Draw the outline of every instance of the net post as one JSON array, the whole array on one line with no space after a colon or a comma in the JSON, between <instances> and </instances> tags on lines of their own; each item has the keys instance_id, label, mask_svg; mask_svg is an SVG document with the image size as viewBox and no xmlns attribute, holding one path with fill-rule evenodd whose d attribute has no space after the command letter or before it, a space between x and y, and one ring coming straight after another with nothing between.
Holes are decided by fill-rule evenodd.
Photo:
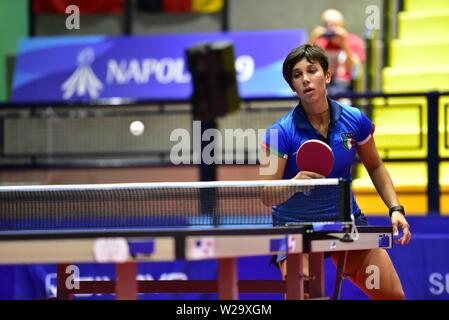
<instances>
[{"instance_id":1,"label":"net post","mask_svg":"<svg viewBox=\"0 0 449 320\"><path fill-rule=\"evenodd\" d=\"M348 180L343 179L339 179L339 190L340 194L339 198L340 220L346 222L351 222L352 207L351 194L351 182Z\"/></svg>"},{"instance_id":2,"label":"net post","mask_svg":"<svg viewBox=\"0 0 449 320\"><path fill-rule=\"evenodd\" d=\"M352 209L351 186L351 180L339 179L339 191L340 195L339 198L340 220L344 222L343 230L344 234L341 240L344 241L348 241L348 242L352 241L350 236L351 228L351 221Z\"/></svg>"}]
</instances>

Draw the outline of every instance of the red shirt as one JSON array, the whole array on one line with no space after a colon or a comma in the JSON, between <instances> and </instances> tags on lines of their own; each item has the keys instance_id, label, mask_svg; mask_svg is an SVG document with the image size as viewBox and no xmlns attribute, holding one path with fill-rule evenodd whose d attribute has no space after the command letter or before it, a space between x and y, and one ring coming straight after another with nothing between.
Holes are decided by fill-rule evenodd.
<instances>
[{"instance_id":1,"label":"red shirt","mask_svg":"<svg viewBox=\"0 0 449 320\"><path fill-rule=\"evenodd\" d=\"M318 38L313 43L321 47L325 50L329 60L329 70L333 76L340 80L351 81L351 71L347 68L345 63L347 56L344 50L340 47L330 42L330 39L323 37ZM363 40L358 36L354 34L348 33L346 39L351 50L358 58L362 63L366 58L364 44Z\"/></svg>"}]
</instances>

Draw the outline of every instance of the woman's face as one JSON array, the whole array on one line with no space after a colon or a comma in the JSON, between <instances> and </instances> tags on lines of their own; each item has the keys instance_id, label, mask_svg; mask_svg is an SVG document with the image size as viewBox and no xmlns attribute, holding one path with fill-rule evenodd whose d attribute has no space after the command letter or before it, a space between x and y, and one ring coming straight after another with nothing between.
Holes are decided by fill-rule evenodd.
<instances>
[{"instance_id":1,"label":"woman's face","mask_svg":"<svg viewBox=\"0 0 449 320\"><path fill-rule=\"evenodd\" d=\"M314 62L310 63L306 58L304 58L296 63L292 71L292 84L295 91L301 102L309 104L319 100L326 96L326 84L330 83L331 78L329 70L325 74L321 66L318 62Z\"/></svg>"}]
</instances>

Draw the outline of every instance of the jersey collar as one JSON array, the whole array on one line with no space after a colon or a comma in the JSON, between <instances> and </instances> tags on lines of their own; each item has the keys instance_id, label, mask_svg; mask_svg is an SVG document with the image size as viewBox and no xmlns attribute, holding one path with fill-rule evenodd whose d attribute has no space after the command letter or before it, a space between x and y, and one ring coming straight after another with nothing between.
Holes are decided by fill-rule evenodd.
<instances>
[{"instance_id":1,"label":"jersey collar","mask_svg":"<svg viewBox=\"0 0 449 320\"><path fill-rule=\"evenodd\" d=\"M301 129L305 129L314 130L314 129L307 118L303 107L300 101L293 111L293 120L296 126ZM342 106L336 101L328 98L328 102L331 109L331 121L330 126L334 126L340 117L342 110Z\"/></svg>"}]
</instances>

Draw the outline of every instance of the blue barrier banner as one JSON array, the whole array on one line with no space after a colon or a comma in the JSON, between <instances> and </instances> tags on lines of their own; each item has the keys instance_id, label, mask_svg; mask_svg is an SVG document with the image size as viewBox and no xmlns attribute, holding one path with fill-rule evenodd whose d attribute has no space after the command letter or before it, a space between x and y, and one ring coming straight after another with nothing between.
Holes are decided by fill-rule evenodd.
<instances>
[{"instance_id":1,"label":"blue barrier banner","mask_svg":"<svg viewBox=\"0 0 449 320\"><path fill-rule=\"evenodd\" d=\"M56 275L56 265L52 264L41 264L37 265L0 266L0 271L9 273L9 279L5 277L0 285L0 299L42 299L55 297L57 292ZM142 263L138 265L137 280L185 280L189 279L202 280L207 280L215 278L217 265L216 261L206 260L198 262L189 262L181 261L166 263L161 262L155 263ZM102 264L85 263L76 265L79 269L79 281L107 281L115 279L115 269L113 264ZM205 299L217 299L217 294L185 293L174 294L164 293L156 293L152 294L140 294L138 299L155 299L159 300L174 299L190 299L194 300ZM79 294L74 296L75 299L96 299L107 300L114 299L113 294Z\"/></svg>"},{"instance_id":2,"label":"blue barrier banner","mask_svg":"<svg viewBox=\"0 0 449 320\"><path fill-rule=\"evenodd\" d=\"M307 41L307 33L302 29L291 30L253 31L134 36L130 37L105 36L55 37L43 37L23 39L19 44L14 75L12 100L17 102L62 101L86 101L92 99L121 97L125 98L147 100L162 100L166 99L185 100L190 99L192 88L190 74L187 67L185 50L195 44L216 41L228 41L234 44L235 62L240 97L245 98L292 96L292 92L282 77L282 62L291 50Z\"/></svg>"},{"instance_id":3,"label":"blue barrier banner","mask_svg":"<svg viewBox=\"0 0 449 320\"><path fill-rule=\"evenodd\" d=\"M56 264L39 264L34 265L0 266L0 300L7 300L18 299L22 300L35 299L43 299L56 297L57 290L56 275ZM211 280L217 278L217 260L205 260L204 261L186 262L187 261L139 263L137 279L149 281L154 280ZM244 279L263 280L261 279L280 280L280 275L276 267L268 266L271 257L256 257L252 258L239 258L239 278ZM107 281L115 279L115 269L113 264L82 263L76 265L79 269L79 281ZM139 300L170 300L174 299L187 300L218 300L218 295L214 293L149 293L147 294L139 294ZM109 300L115 297L111 294L79 294L74 296L74 299ZM281 299L283 294L242 294L242 299ZM267 267L258 268L262 265Z\"/></svg>"}]
</instances>

